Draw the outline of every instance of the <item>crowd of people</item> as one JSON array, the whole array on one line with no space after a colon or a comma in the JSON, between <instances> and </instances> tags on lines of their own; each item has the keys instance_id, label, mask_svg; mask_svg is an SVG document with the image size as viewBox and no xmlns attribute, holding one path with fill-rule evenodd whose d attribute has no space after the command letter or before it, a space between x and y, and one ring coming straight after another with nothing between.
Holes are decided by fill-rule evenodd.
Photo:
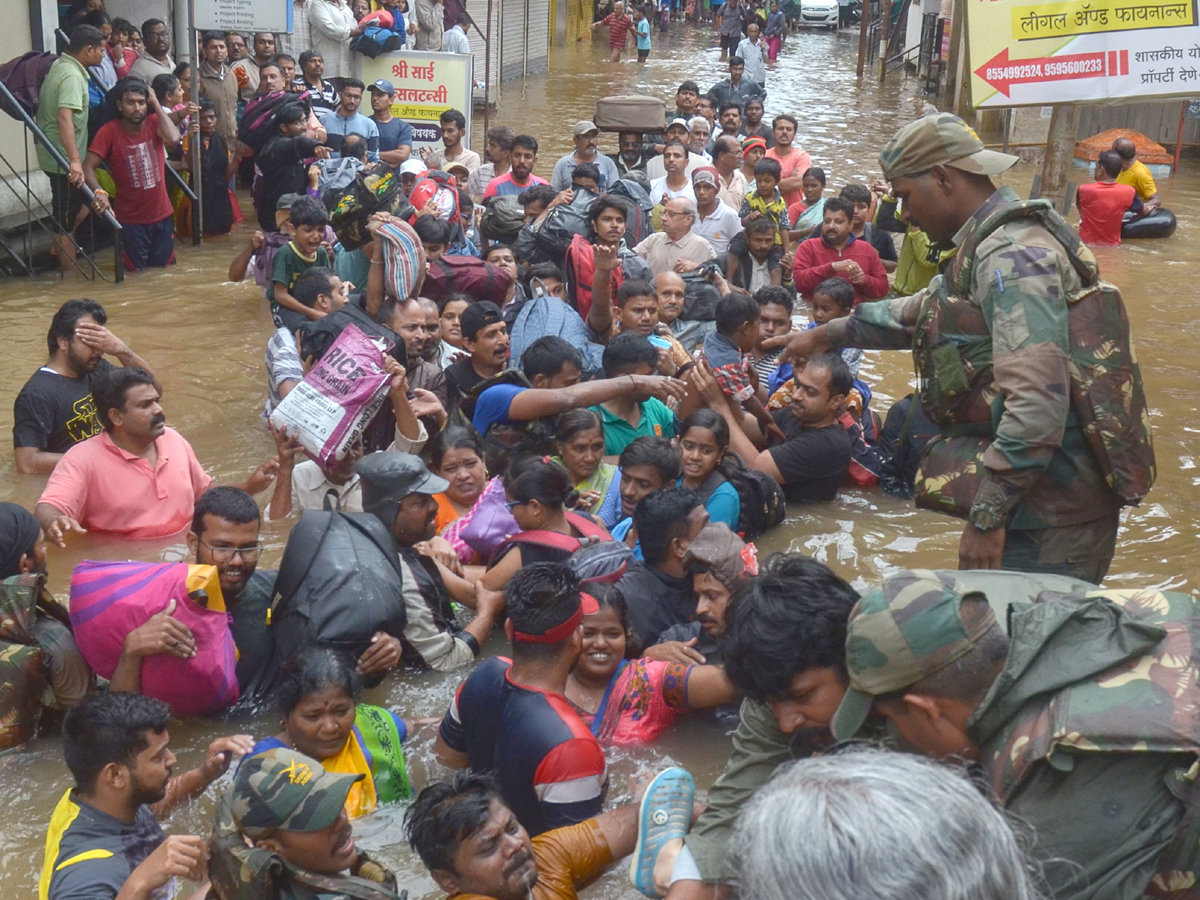
<instances>
[{"instance_id":1,"label":"crowd of people","mask_svg":"<svg viewBox=\"0 0 1200 900\"><path fill-rule=\"evenodd\" d=\"M64 225L75 222L80 179L97 189L106 162L134 268L169 263L175 217L161 167L183 137L204 140L218 215L247 159L258 226L229 265L230 281L256 280L276 328L264 347L264 424L276 451L239 484L216 485L184 435L168 426L154 349L135 354L99 302L67 299L47 327L47 359L14 400L15 467L48 480L34 510L0 503L0 670L12 700L0 737L8 747L30 739L43 706L61 709L64 756L73 781L50 819L38 896L48 899L170 897L181 878L203 884L199 897L398 899L406 886L354 842L351 820L408 803L402 835L449 897L564 899L627 855L633 886L650 898L796 897L979 898L1189 897L1196 878L1196 598L1178 592L1099 590L1114 557L1120 508L1143 499L1156 474L1144 395L1122 302L1078 234L1053 212L992 181L1018 160L988 149L960 118L932 111L902 128L880 152L880 179L835 186L800 144L801 120L789 113L763 118L775 14L726 0L718 28L730 75L706 92L684 80L659 130L622 130L608 156L592 120L572 125L573 150L539 173L539 137L500 124L487 131L485 158L465 147L466 113L441 116L441 149L413 151L411 125L391 116L392 85L350 77L351 42L386 27L442 50L441 4L385 4L388 20L336 0L295 0L298 27L281 54L274 35L203 34L202 106L184 104L165 24L150 19L133 54L126 25L85 8L42 96L72 168L52 177ZM759 559L754 540L784 522L787 503L828 503L848 488L889 491L964 520L958 570L903 570L860 593L824 565L798 552ZM654 743L684 715L709 715L734 736L727 767L700 804L691 774L671 767L636 787L633 804L607 810L610 748ZM280 417L326 367L363 377L338 341L365 333L382 386L370 413L338 453L322 453ZM68 609L45 590L49 553L88 531L133 539L185 536L192 563L76 572ZM277 711L278 732L217 738L196 770L175 775L168 724L190 700L211 714ZM410 719L362 700L362 691L414 668L462 675L451 704ZM863 349L911 350L919 378L915 393L878 412L860 367ZM227 774L210 834L167 834L158 822ZM87 74L106 61L115 71L115 117L88 137ZM296 521L278 570L260 568L262 519ZM413 779L404 746L424 729L449 776ZM332 637L349 619L369 625L354 641ZM286 617L307 602L303 633ZM113 617L136 597L140 616ZM504 655L482 652L502 634Z\"/></svg>"}]
</instances>

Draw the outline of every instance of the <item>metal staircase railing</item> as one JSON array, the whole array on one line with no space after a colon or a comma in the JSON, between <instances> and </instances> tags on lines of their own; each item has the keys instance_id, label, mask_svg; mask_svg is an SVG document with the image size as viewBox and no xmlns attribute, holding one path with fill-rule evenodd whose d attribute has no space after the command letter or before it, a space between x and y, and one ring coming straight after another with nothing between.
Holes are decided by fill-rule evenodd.
<instances>
[{"instance_id":1,"label":"metal staircase railing","mask_svg":"<svg viewBox=\"0 0 1200 900\"><path fill-rule=\"evenodd\" d=\"M198 198L188 183L179 172L169 165L165 165L166 177L194 203ZM69 38L62 29L58 28L55 33L60 53L69 45ZM88 70L90 81L99 88L103 94L107 94L107 90L94 72Z\"/></svg>"},{"instance_id":2,"label":"metal staircase railing","mask_svg":"<svg viewBox=\"0 0 1200 900\"><path fill-rule=\"evenodd\" d=\"M73 235L66 231L53 215L43 200L35 195L29 182L30 164L28 142L25 141L25 171L18 171L7 158L0 154L0 161L6 166L13 180L5 178L4 183L23 206L28 218L24 237L25 253L21 254L0 234L0 244L29 276L34 274L30 244L34 227L39 228L53 239L55 235L67 236L75 246L74 266L87 278L105 277L90 255L85 252ZM38 144L42 146L64 172L69 170L69 162L18 102L6 85L0 82L0 96L7 105L8 111L15 113ZM114 279L118 284L124 281L124 268L122 250L122 226L110 210L100 217L113 234L114 254ZM95 193L84 183L79 189L84 195L90 209L95 200ZM24 186L24 195L12 184L14 180Z\"/></svg>"}]
</instances>

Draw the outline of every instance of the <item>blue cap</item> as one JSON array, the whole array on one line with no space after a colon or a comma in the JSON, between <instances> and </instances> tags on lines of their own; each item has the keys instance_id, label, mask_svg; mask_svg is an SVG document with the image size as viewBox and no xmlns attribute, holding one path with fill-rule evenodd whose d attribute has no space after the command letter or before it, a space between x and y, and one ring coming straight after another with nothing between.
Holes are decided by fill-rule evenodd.
<instances>
[{"instance_id":1,"label":"blue cap","mask_svg":"<svg viewBox=\"0 0 1200 900\"><path fill-rule=\"evenodd\" d=\"M389 96L394 96L395 90L391 82L384 79L381 79L371 84L369 90L377 90Z\"/></svg>"}]
</instances>

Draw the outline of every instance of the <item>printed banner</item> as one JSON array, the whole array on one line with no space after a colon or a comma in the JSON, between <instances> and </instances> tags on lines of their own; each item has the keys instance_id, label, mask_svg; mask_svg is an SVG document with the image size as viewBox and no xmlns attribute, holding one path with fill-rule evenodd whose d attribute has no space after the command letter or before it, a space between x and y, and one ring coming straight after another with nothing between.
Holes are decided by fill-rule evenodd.
<instances>
[{"instance_id":1,"label":"printed banner","mask_svg":"<svg viewBox=\"0 0 1200 900\"><path fill-rule=\"evenodd\" d=\"M1002 107L1165 98L1200 94L1200 20L1197 15L1197 0L976 0L970 0L966 19L972 66L972 97L976 107Z\"/></svg>"},{"instance_id":2,"label":"printed banner","mask_svg":"<svg viewBox=\"0 0 1200 900\"><path fill-rule=\"evenodd\" d=\"M463 113L467 122L467 134L463 141L463 147L470 147L473 78L473 56L464 54L404 50L385 54L372 59L358 55L361 80L369 86L381 79L390 82L394 88L392 115L409 123L414 129L413 152L422 146L441 149L441 131L439 120L442 113L453 108Z\"/></svg>"},{"instance_id":3,"label":"printed banner","mask_svg":"<svg viewBox=\"0 0 1200 900\"><path fill-rule=\"evenodd\" d=\"M240 31L250 33L257 31L288 33L292 32L292 4L282 0L249 3L244 0L195 0L194 6L195 20L192 26L199 30Z\"/></svg>"}]
</instances>

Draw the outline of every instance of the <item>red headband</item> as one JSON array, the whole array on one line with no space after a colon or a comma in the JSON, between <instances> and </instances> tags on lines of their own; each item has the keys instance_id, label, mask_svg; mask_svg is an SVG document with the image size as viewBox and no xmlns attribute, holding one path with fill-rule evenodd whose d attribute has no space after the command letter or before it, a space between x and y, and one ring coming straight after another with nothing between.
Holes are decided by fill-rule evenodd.
<instances>
[{"instance_id":1,"label":"red headband","mask_svg":"<svg viewBox=\"0 0 1200 900\"><path fill-rule=\"evenodd\" d=\"M542 634L530 634L514 630L512 640L516 642L539 644L556 644L570 636L579 625L585 614L591 615L599 611L599 606L596 600L589 594L581 593L579 606L572 616L559 625L553 627Z\"/></svg>"}]
</instances>

